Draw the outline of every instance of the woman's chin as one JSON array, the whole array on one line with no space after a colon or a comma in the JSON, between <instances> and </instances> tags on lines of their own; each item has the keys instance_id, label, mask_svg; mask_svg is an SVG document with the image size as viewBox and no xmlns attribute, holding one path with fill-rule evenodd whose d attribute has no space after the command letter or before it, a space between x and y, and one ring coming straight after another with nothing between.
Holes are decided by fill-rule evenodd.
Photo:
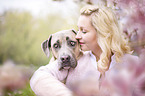
<instances>
[{"instance_id":1,"label":"woman's chin","mask_svg":"<svg viewBox=\"0 0 145 96\"><path fill-rule=\"evenodd\" d=\"M81 50L84 51L89 51L89 49L84 47L81 47Z\"/></svg>"},{"instance_id":2,"label":"woman's chin","mask_svg":"<svg viewBox=\"0 0 145 96\"><path fill-rule=\"evenodd\" d=\"M83 45L80 45L81 50L84 51L89 51L90 50L85 44L81 44Z\"/></svg>"}]
</instances>

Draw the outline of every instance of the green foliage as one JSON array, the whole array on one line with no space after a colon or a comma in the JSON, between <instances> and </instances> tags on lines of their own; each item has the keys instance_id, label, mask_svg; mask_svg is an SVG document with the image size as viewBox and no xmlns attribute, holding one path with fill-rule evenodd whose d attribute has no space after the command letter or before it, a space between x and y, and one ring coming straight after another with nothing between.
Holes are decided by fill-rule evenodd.
<instances>
[{"instance_id":1,"label":"green foliage","mask_svg":"<svg viewBox=\"0 0 145 96\"><path fill-rule=\"evenodd\" d=\"M62 15L58 14L48 14L48 16L41 18L34 17L28 12L20 12L15 10L12 11L8 11L2 14L1 15L2 18L0 22L0 63L2 63L6 60L8 59L12 59L15 62L21 64L26 64L28 65L33 64L39 66L40 66L43 64L47 64L49 60L42 51L41 47L41 43L49 37L49 35L55 32L62 30L69 29L74 27L74 25L70 25L68 24L69 20L66 20L68 19L62 17Z\"/></svg>"}]
</instances>

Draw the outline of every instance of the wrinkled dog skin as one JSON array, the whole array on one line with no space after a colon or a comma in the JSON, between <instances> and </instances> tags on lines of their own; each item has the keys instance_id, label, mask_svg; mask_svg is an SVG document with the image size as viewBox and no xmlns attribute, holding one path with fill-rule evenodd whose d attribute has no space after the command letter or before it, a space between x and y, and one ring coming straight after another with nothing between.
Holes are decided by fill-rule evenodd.
<instances>
[{"instance_id":1,"label":"wrinkled dog skin","mask_svg":"<svg viewBox=\"0 0 145 96\"><path fill-rule=\"evenodd\" d=\"M42 44L42 48L44 52L47 56L48 57L49 57L50 51L51 50L53 55L53 59L56 60L57 58L60 68L59 66L59 70L65 69L74 68L77 66L77 61L81 54L79 53L81 53L79 49L79 45L77 40L75 38L76 32L73 30L62 30L64 31L60 31L56 33L50 35L47 41L46 39Z\"/></svg>"}]
</instances>

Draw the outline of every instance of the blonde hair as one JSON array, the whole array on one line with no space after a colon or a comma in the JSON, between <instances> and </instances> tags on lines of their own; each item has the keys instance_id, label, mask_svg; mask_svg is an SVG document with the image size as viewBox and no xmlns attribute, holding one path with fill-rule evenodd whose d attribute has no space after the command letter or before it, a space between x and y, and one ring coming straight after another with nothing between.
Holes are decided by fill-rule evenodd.
<instances>
[{"instance_id":1,"label":"blonde hair","mask_svg":"<svg viewBox=\"0 0 145 96\"><path fill-rule=\"evenodd\" d=\"M108 70L110 65L110 61L112 54L115 54L116 61L119 62L121 57L126 53L131 53L130 48L127 44L127 42L124 38L122 34L122 31L119 24L117 19L115 15L111 9L107 7L101 6L89 5L91 6L86 6L81 9L81 15L91 16L91 23L95 28L98 35L98 41L97 41L99 45L102 50L102 52L100 56L100 58L98 62L98 70L103 73L104 72Z\"/></svg>"}]
</instances>

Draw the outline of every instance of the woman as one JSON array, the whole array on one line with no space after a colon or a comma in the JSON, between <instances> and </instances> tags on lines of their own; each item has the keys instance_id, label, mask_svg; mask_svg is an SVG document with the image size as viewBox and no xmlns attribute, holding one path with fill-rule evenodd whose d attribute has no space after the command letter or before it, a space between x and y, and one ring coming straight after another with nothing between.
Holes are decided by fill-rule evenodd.
<instances>
[{"instance_id":1,"label":"woman","mask_svg":"<svg viewBox=\"0 0 145 96\"><path fill-rule=\"evenodd\" d=\"M115 55L116 61L119 62L121 57L125 54L129 54L131 53L130 48L125 40L122 36L122 31L119 25L116 17L111 9L106 7L91 6L87 6L81 9L81 16L79 17L78 24L78 28L79 30L76 36L76 39L78 39L81 46L81 48L83 51L87 51L91 50L93 54L94 55L95 55L98 68L99 71L103 74L109 69L111 61L111 57L114 55Z\"/></svg>"},{"instance_id":2,"label":"woman","mask_svg":"<svg viewBox=\"0 0 145 96\"><path fill-rule=\"evenodd\" d=\"M122 34L123 33L120 26L118 21L115 15L111 9L107 7L100 6L96 6L90 5L92 6L86 6L81 9L81 15L79 18L77 26L78 26L78 32L76 36L80 44L81 50L86 51L91 51L90 55L92 55L91 57L95 56L96 60L97 70L101 73L99 79L99 84L101 88L99 92L100 96L111 96L111 94L115 94L118 96L131 96L134 92L135 91L130 91L130 87L131 88L133 84L130 82L132 82L133 74L136 74L135 70L136 70L134 66L138 66L139 62L139 58L136 56L131 55L131 51L129 46L124 38Z\"/></svg>"}]
</instances>

